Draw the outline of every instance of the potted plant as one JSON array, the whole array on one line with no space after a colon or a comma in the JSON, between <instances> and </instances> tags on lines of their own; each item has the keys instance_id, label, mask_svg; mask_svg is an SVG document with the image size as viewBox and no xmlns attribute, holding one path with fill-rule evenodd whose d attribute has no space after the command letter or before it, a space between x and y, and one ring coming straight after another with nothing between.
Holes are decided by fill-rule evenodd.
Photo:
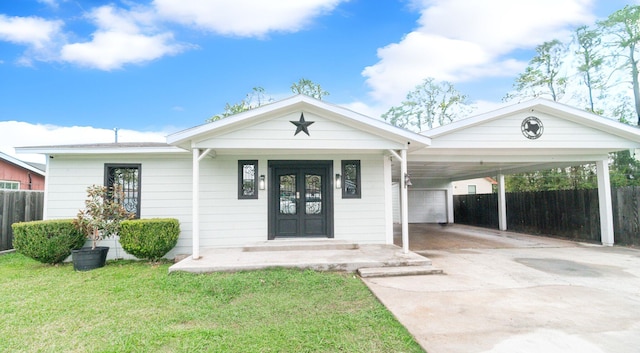
<instances>
[{"instance_id":1,"label":"potted plant","mask_svg":"<svg viewBox=\"0 0 640 353\"><path fill-rule=\"evenodd\" d=\"M105 186L95 185L87 187L87 198L85 201L85 208L80 210L74 220L74 225L90 239L92 243L92 247L84 247L80 249L72 251L72 258L75 270L82 271L90 270L95 268L104 267L109 247L97 246L98 241L118 233L121 221L133 218L132 214L126 211L121 202L124 198L124 194L120 185L115 185L111 190Z\"/></svg>"}]
</instances>

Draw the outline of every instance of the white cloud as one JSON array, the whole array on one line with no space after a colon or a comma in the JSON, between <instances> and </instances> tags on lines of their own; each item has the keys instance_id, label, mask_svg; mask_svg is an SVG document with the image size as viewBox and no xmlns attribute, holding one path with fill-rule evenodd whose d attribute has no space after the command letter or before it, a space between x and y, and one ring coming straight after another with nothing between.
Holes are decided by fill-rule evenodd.
<instances>
[{"instance_id":1,"label":"white cloud","mask_svg":"<svg viewBox=\"0 0 640 353\"><path fill-rule=\"evenodd\" d=\"M48 20L38 17L10 17L0 14L0 40L11 42L17 44L26 45L38 50L44 48L49 45L60 32L64 22L57 20Z\"/></svg>"},{"instance_id":2,"label":"white cloud","mask_svg":"<svg viewBox=\"0 0 640 353\"><path fill-rule=\"evenodd\" d=\"M36 146L59 145L95 143L105 143L114 142L115 138L114 130L109 129L101 129L88 126L81 126L65 127L14 121L0 121L0 151L1 151L22 160L44 163L44 157L40 155L16 154L14 147ZM166 132L145 132L123 129L118 129L118 142L166 142Z\"/></svg>"},{"instance_id":3,"label":"white cloud","mask_svg":"<svg viewBox=\"0 0 640 353\"><path fill-rule=\"evenodd\" d=\"M294 32L303 28L313 18L333 10L342 0L308 0L304 1L296 0L263 1L247 0L224 0L212 1L190 0L155 0L153 4L160 15L168 20L177 22L189 26L193 26L224 35L247 36L255 36L259 37L273 31Z\"/></svg>"},{"instance_id":4,"label":"white cloud","mask_svg":"<svg viewBox=\"0 0 640 353\"><path fill-rule=\"evenodd\" d=\"M153 24L154 20L153 14L143 9L127 11L109 5L97 8L90 12L87 17L91 19L99 29L92 34L92 40L87 42L67 44L62 47L60 56L62 60L93 68L104 70L117 69L128 63L140 63L154 60L166 55L172 55L186 50L187 46L175 43L172 32L158 33Z\"/></svg>"},{"instance_id":5,"label":"white cloud","mask_svg":"<svg viewBox=\"0 0 640 353\"><path fill-rule=\"evenodd\" d=\"M399 41L378 50L379 62L364 69L362 73L371 89L371 96L378 101L396 105L412 89L426 77L455 82L468 81L481 78L513 76L522 71L528 62L519 60L511 53L518 49L532 49L543 42L556 38L566 39L573 28L581 24L592 23L594 19L591 13L592 0L543 0L532 2L505 0L424 0L413 2L413 6L421 9L421 16L418 22L418 28Z\"/></svg>"}]
</instances>

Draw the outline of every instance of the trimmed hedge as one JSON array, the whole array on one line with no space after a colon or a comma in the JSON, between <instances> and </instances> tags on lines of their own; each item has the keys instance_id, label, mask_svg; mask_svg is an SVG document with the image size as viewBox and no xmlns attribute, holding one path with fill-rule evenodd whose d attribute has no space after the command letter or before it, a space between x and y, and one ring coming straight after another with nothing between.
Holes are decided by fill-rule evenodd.
<instances>
[{"instance_id":1,"label":"trimmed hedge","mask_svg":"<svg viewBox=\"0 0 640 353\"><path fill-rule=\"evenodd\" d=\"M13 244L17 252L43 263L54 264L62 262L71 254L72 250L81 248L86 243L86 235L78 230L74 225L72 219L66 219L62 220L51 220L24 222L16 223L12 224L13 234L14 235Z\"/></svg>"},{"instance_id":2,"label":"trimmed hedge","mask_svg":"<svg viewBox=\"0 0 640 353\"><path fill-rule=\"evenodd\" d=\"M154 219L144 219L128 220L121 222L119 234L120 238L120 243L126 252L140 259L158 260L176 246L180 231L178 219L168 218L156 218Z\"/></svg>"}]
</instances>

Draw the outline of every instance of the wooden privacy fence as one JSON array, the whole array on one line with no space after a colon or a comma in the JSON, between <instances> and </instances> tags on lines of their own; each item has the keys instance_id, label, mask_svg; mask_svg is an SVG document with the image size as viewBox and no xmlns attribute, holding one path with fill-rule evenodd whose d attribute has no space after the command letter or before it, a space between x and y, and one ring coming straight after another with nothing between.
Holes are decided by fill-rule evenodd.
<instances>
[{"instance_id":1,"label":"wooden privacy fence","mask_svg":"<svg viewBox=\"0 0 640 353\"><path fill-rule=\"evenodd\" d=\"M28 191L0 190L0 251L8 250L13 248L12 242L13 236L11 224L18 222L37 220L41 220L43 216L44 192L40 191Z\"/></svg>"},{"instance_id":2,"label":"wooden privacy fence","mask_svg":"<svg viewBox=\"0 0 640 353\"><path fill-rule=\"evenodd\" d=\"M551 191L506 193L507 219L507 226L509 230L527 233L553 235L579 240L601 242L598 196L597 189L588 190L561 190ZM612 194L615 240L615 244L640 244L640 187L625 187L612 189ZM454 217L456 223L493 228L498 228L497 194L479 194L475 195L454 195Z\"/></svg>"}]
</instances>

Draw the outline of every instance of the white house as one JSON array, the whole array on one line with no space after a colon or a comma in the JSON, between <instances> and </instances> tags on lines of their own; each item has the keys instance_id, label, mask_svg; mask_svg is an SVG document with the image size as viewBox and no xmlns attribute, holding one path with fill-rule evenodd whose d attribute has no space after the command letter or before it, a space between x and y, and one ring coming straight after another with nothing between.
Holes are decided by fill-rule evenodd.
<instances>
[{"instance_id":1,"label":"white house","mask_svg":"<svg viewBox=\"0 0 640 353\"><path fill-rule=\"evenodd\" d=\"M637 129L570 107L540 99L514 105L492 112L466 119L419 134L404 130L344 108L302 95L298 95L220 120L167 136L167 143L128 143L27 147L16 148L18 152L48 155L45 206L45 219L72 218L83 205L86 187L92 184L123 184L127 193L127 207L141 218L172 217L179 219L182 231L176 248L168 255L189 254L198 259L201 248L239 246L254 242L283 238L330 238L362 243L393 243L394 208L403 230L403 248L408 251L408 222L454 222L452 204L452 181L498 175L499 190L500 228L506 229L506 207L504 201L504 174L591 162L597 163L598 173L603 244L612 245L614 240L608 170L608 152L640 148L640 134Z\"/></svg>"}]
</instances>

